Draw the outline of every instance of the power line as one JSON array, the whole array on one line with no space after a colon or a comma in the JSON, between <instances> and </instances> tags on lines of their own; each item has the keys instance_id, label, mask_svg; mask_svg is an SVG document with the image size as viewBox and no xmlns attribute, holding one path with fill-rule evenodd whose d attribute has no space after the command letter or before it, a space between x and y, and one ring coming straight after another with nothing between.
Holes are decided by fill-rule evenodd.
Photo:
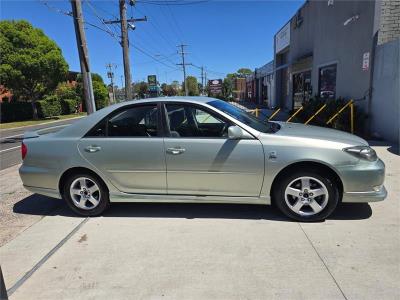
<instances>
[{"instance_id":1,"label":"power line","mask_svg":"<svg viewBox=\"0 0 400 300\"><path fill-rule=\"evenodd\" d=\"M206 0L190 1L175 1L171 0L167 1L161 1L163 2L152 0L138 0L135 2L139 3L151 5L165 6L167 5L184 6L189 5L202 4L208 2L210 2L210 0Z\"/></svg>"}]
</instances>

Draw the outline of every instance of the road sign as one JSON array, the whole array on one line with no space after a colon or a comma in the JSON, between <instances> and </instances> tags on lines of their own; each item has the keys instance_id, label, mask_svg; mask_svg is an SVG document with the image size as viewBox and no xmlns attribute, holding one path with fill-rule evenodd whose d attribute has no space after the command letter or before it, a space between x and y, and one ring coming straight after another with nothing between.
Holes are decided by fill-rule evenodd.
<instances>
[{"instance_id":1,"label":"road sign","mask_svg":"<svg viewBox=\"0 0 400 300\"><path fill-rule=\"evenodd\" d=\"M222 92L222 79L215 79L213 80L209 80L208 82L209 92L211 96L215 96L221 94Z\"/></svg>"},{"instance_id":2,"label":"road sign","mask_svg":"<svg viewBox=\"0 0 400 300\"><path fill-rule=\"evenodd\" d=\"M148 85L151 86L157 86L157 80L156 75L148 75Z\"/></svg>"}]
</instances>

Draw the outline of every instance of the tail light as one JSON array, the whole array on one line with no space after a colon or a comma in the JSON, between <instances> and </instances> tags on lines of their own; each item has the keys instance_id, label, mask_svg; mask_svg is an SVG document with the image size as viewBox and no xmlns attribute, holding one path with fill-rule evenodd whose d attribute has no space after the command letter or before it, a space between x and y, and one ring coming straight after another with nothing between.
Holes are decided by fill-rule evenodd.
<instances>
[{"instance_id":1,"label":"tail light","mask_svg":"<svg viewBox=\"0 0 400 300\"><path fill-rule=\"evenodd\" d=\"M22 142L21 147L21 154L23 160L26 156L28 150L26 145Z\"/></svg>"}]
</instances>

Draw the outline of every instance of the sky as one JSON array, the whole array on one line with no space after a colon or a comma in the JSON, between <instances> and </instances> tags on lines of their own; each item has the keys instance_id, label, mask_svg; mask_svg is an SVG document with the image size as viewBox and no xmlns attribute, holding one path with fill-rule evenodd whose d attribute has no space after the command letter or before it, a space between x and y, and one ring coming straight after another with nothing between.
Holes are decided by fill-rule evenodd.
<instances>
[{"instance_id":1,"label":"sky","mask_svg":"<svg viewBox=\"0 0 400 300\"><path fill-rule=\"evenodd\" d=\"M166 1L152 0L138 0L135 7L128 6L128 17L140 18L147 15L148 22L136 22L136 29L129 31L132 81L147 80L147 75L156 74L159 82L170 82L174 80L183 81L182 68L175 64L182 62L177 50L177 44L186 44L186 62L205 67L208 79L223 78L226 73L232 73L242 67L253 69L261 66L273 59L273 36L293 16L304 1L228 1L224 0L198 1L197 4L173 5L173 1L182 4L181 0L170 0L169 5L165 5ZM25 19L41 30L59 45L71 71L80 71L78 54L72 18L64 14L71 11L70 1L60 0L43 1L39 0L18 1L2 0L0 5L1 19ZM122 49L118 42L121 28L117 25L103 25L102 19L113 20L119 18L118 0L83 0L83 12L88 46L91 71L100 74L108 84L106 64L110 63L114 64L115 84L121 87L123 78L123 70ZM187 66L187 74L200 78L200 69L193 66Z\"/></svg>"}]
</instances>

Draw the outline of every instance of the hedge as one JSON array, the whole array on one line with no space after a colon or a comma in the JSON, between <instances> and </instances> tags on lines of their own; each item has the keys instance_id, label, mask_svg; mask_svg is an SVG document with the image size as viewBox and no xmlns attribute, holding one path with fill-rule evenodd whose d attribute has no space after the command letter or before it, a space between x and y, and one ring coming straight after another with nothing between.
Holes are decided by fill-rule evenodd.
<instances>
[{"instance_id":1,"label":"hedge","mask_svg":"<svg viewBox=\"0 0 400 300\"><path fill-rule=\"evenodd\" d=\"M0 104L1 118L1 123L19 121L29 120L32 119L33 112L32 105L30 102L1 102Z\"/></svg>"},{"instance_id":2,"label":"hedge","mask_svg":"<svg viewBox=\"0 0 400 300\"><path fill-rule=\"evenodd\" d=\"M70 114L75 113L76 109L77 101L72 99L63 99L65 100L61 100L61 106L62 114Z\"/></svg>"},{"instance_id":3,"label":"hedge","mask_svg":"<svg viewBox=\"0 0 400 300\"><path fill-rule=\"evenodd\" d=\"M45 99L37 101L36 103L36 107L38 111L38 114L39 118L43 118L56 116L61 115L62 111L62 109L61 102L57 96L53 95L45 97Z\"/></svg>"}]
</instances>

